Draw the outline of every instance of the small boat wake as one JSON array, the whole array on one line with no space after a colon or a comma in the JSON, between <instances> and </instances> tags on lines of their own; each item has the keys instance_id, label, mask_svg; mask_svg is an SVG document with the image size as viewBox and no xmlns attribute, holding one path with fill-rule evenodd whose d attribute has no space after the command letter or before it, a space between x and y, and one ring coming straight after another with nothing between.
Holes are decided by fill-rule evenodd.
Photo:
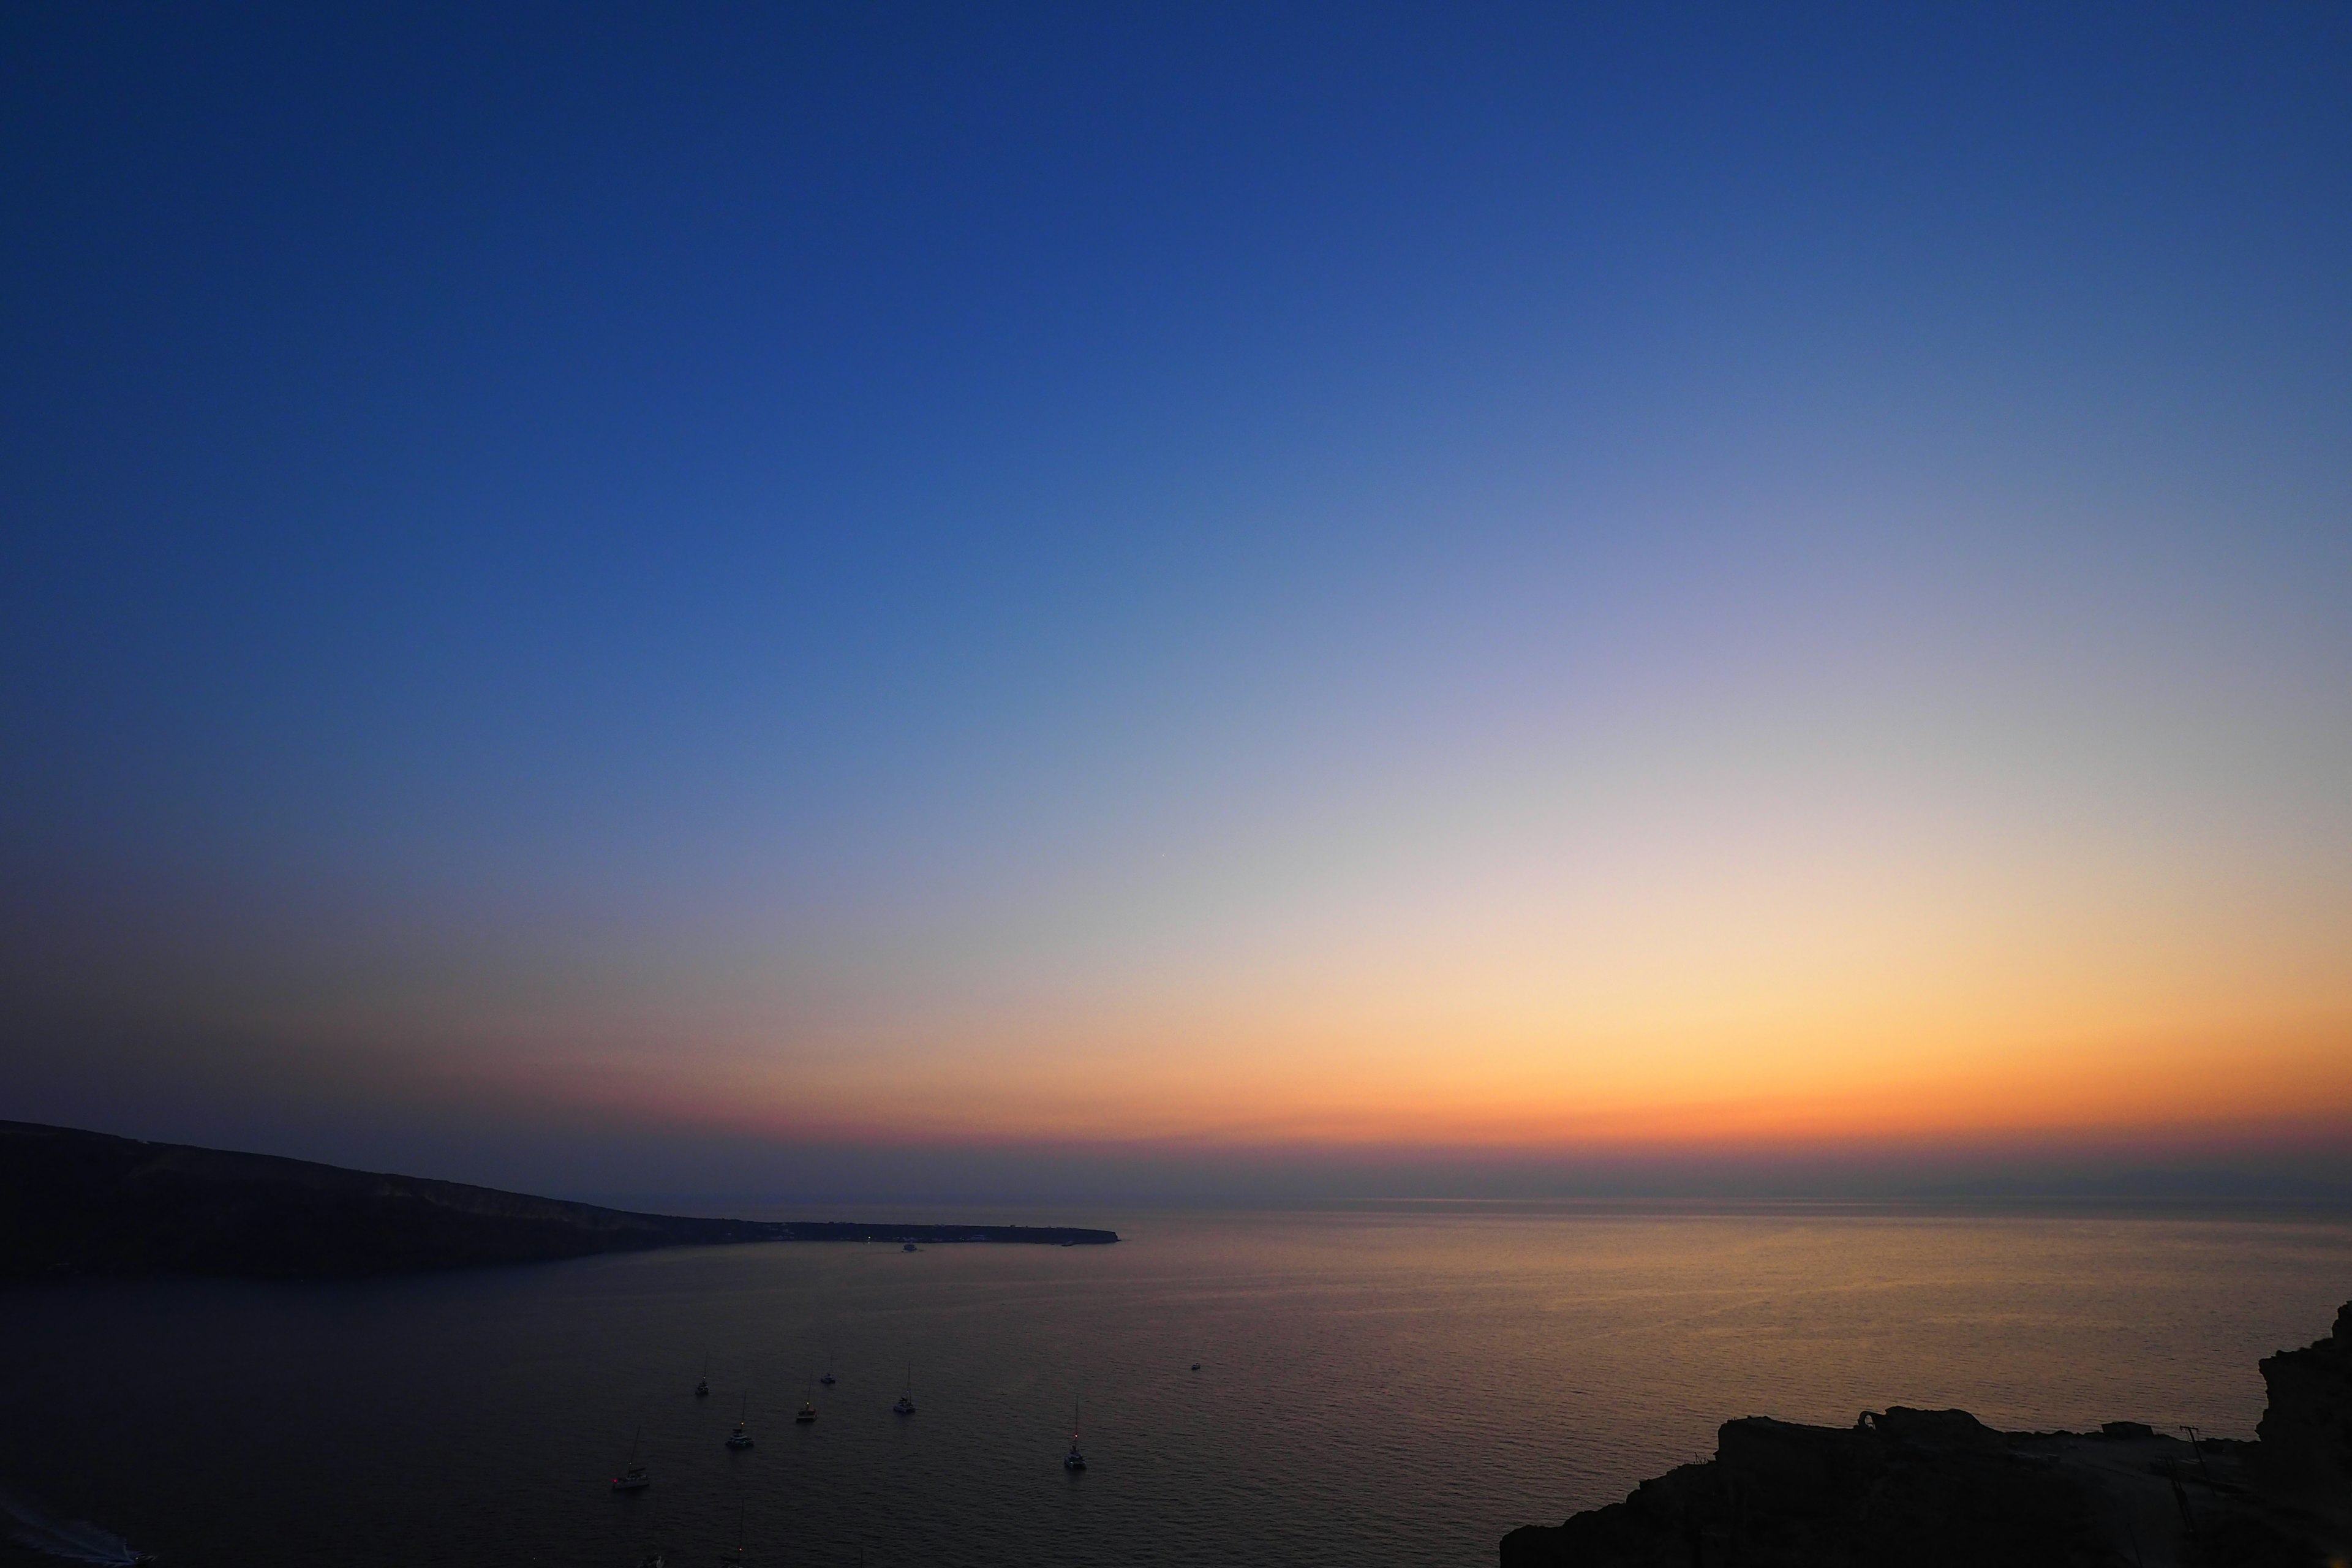
<instances>
[{"instance_id":1,"label":"small boat wake","mask_svg":"<svg viewBox=\"0 0 2352 1568\"><path fill-rule=\"evenodd\" d=\"M112 1568L125 1568L154 1561L150 1555L132 1549L123 1538L89 1522L56 1518L23 1495L0 1488L0 1521L5 1521L11 1538L20 1545L52 1557L77 1563L109 1565Z\"/></svg>"}]
</instances>

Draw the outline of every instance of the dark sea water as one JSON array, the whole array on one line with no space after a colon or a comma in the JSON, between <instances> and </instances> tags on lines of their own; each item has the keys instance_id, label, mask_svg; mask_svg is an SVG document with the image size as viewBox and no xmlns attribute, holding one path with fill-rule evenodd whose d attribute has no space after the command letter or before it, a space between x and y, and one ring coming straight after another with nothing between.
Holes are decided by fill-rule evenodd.
<instances>
[{"instance_id":1,"label":"dark sea water","mask_svg":"<svg viewBox=\"0 0 2352 1568\"><path fill-rule=\"evenodd\" d=\"M674 1568L730 1560L740 1522L752 1563L1490 1563L1505 1530L1616 1499L1640 1479L1710 1451L1718 1422L1748 1412L1835 1424L1889 1403L1965 1407L2005 1427L2079 1426L2118 1416L2248 1436L2263 1404L2257 1357L2319 1336L2352 1289L2352 1225L2340 1218L2033 1216L1776 1210L1738 1213L1430 1210L1379 1213L988 1215L1117 1225L1116 1247L779 1246L686 1250L369 1283L89 1282L0 1289L0 1525L86 1561L106 1561L123 1539L179 1565L539 1563L627 1568L657 1545ZM635 1497L609 1490L638 1430L655 1485ZM1072 1477L1059 1464L1081 1394L1088 1471ZM813 1390L821 1419L795 1427L790 1415L828 1363L840 1381ZM748 1394L756 1448L721 1447ZM911 1362L917 1415L890 1414ZM713 1397L691 1396L707 1349Z\"/></svg>"}]
</instances>

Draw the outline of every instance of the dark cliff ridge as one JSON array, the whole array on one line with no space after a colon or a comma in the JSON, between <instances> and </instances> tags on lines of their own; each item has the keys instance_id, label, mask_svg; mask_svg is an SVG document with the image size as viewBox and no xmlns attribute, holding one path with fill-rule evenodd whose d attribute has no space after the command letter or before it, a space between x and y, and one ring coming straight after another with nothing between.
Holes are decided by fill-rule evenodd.
<instances>
[{"instance_id":1,"label":"dark cliff ridge","mask_svg":"<svg viewBox=\"0 0 2352 1568\"><path fill-rule=\"evenodd\" d=\"M87 1274L180 1273L268 1278L344 1277L563 1258L672 1246L783 1241L986 1242L1093 1245L1117 1242L1115 1231L1073 1227L754 1221L640 1214L435 1180L359 1172L304 1161L144 1142L37 1124L0 1121L0 1279Z\"/></svg>"},{"instance_id":2,"label":"dark cliff ridge","mask_svg":"<svg viewBox=\"0 0 2352 1568\"><path fill-rule=\"evenodd\" d=\"M1888 1408L1838 1429L1748 1416L1722 1426L1716 1458L1642 1483L1624 1501L1575 1515L1559 1526L1524 1526L1502 1539L1502 1568L2339 1568L2352 1554L2352 1303L2345 1305L2329 1339L2262 1361L2270 1402L2255 1442L2175 1437L2135 1422L2109 1422L2098 1434L1995 1432L1965 1412Z\"/></svg>"},{"instance_id":3,"label":"dark cliff ridge","mask_svg":"<svg viewBox=\"0 0 2352 1568\"><path fill-rule=\"evenodd\" d=\"M2269 1396L2265 1413L2258 1426L2254 1454L2267 1484L2294 1496L2336 1497L2352 1507L2352 1301L2340 1308L2330 1336L2301 1350L2283 1351L2259 1363Z\"/></svg>"}]
</instances>

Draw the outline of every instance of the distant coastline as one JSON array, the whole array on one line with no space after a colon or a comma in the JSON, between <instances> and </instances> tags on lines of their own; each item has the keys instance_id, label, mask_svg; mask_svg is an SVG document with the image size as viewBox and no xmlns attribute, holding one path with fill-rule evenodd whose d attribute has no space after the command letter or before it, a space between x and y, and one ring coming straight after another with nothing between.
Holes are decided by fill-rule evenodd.
<instances>
[{"instance_id":1,"label":"distant coastline","mask_svg":"<svg viewBox=\"0 0 2352 1568\"><path fill-rule=\"evenodd\" d=\"M343 1278L540 1261L680 1246L801 1241L1087 1246L1116 1243L1116 1231L1084 1227L845 1221L765 1221L645 1214L424 1178L362 1172L301 1160L146 1142L35 1123L0 1121L0 1279L20 1280L75 1275L184 1274L269 1279Z\"/></svg>"}]
</instances>

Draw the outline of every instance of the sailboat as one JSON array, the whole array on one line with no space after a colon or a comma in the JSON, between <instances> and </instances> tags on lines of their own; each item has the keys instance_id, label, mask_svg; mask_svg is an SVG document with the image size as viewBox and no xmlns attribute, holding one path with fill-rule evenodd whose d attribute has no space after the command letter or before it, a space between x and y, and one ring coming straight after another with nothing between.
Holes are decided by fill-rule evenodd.
<instances>
[{"instance_id":1,"label":"sailboat","mask_svg":"<svg viewBox=\"0 0 2352 1568\"><path fill-rule=\"evenodd\" d=\"M795 1424L813 1423L818 1418L818 1412L813 1401L813 1389L800 1407L794 1417Z\"/></svg>"},{"instance_id":2,"label":"sailboat","mask_svg":"<svg viewBox=\"0 0 2352 1568\"><path fill-rule=\"evenodd\" d=\"M708 1364L709 1357L707 1352L702 1374L694 1390L695 1397L707 1397L710 1392L708 1377Z\"/></svg>"},{"instance_id":3,"label":"sailboat","mask_svg":"<svg viewBox=\"0 0 2352 1568\"><path fill-rule=\"evenodd\" d=\"M649 1470L645 1465L638 1463L636 1458L642 1429L641 1423L633 1436L629 1463L622 1475L612 1479L611 1486L614 1490L633 1492L645 1489L650 1483Z\"/></svg>"},{"instance_id":4,"label":"sailboat","mask_svg":"<svg viewBox=\"0 0 2352 1568\"><path fill-rule=\"evenodd\" d=\"M908 1365L906 1388L893 1406L894 1412L901 1415L909 1415L915 1413L916 1407L911 1399L911 1364Z\"/></svg>"},{"instance_id":5,"label":"sailboat","mask_svg":"<svg viewBox=\"0 0 2352 1568\"><path fill-rule=\"evenodd\" d=\"M739 1419L733 1433L726 1440L726 1446L730 1448L748 1448L753 1446L753 1439L748 1429L748 1390L743 1397L742 1418Z\"/></svg>"},{"instance_id":6,"label":"sailboat","mask_svg":"<svg viewBox=\"0 0 2352 1568\"><path fill-rule=\"evenodd\" d=\"M827 1360L827 1370L824 1372L818 1381L824 1385L832 1386L836 1383L835 1373L830 1369L835 1359L829 1350Z\"/></svg>"},{"instance_id":7,"label":"sailboat","mask_svg":"<svg viewBox=\"0 0 2352 1568\"><path fill-rule=\"evenodd\" d=\"M737 1545L733 1552L722 1557L722 1563L739 1565L746 1561L746 1538L744 1524L748 1505L739 1505L739 1538Z\"/></svg>"},{"instance_id":8,"label":"sailboat","mask_svg":"<svg viewBox=\"0 0 2352 1568\"><path fill-rule=\"evenodd\" d=\"M1087 1461L1078 1447L1079 1403L1074 1399L1074 1427L1069 1447L1063 1460L1064 1468L1074 1473L1087 1469Z\"/></svg>"}]
</instances>

